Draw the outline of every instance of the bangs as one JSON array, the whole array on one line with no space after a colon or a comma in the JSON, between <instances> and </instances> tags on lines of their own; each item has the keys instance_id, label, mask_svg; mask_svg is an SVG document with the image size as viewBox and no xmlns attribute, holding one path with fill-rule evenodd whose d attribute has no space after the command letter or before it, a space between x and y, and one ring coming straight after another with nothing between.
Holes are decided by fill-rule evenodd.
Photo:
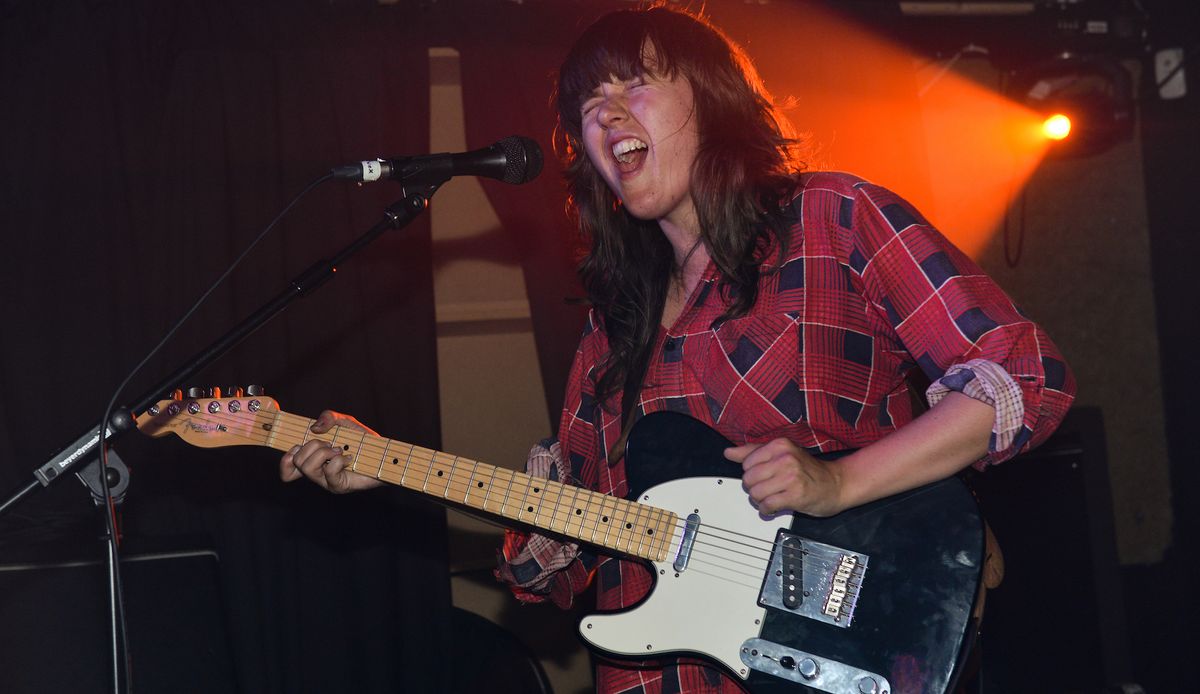
<instances>
[{"instance_id":1,"label":"bangs","mask_svg":"<svg viewBox=\"0 0 1200 694\"><path fill-rule=\"evenodd\" d=\"M617 11L601 18L580 37L560 69L556 100L560 119L574 135L579 133L580 108L584 100L600 85L615 77L619 80L628 80L647 73L673 78L678 72L677 52L674 48L670 29L658 26L664 18L669 20L675 17L658 17L656 12ZM653 64L646 63L648 53L654 56ZM652 53L645 50L648 45L654 47Z\"/></svg>"}]
</instances>

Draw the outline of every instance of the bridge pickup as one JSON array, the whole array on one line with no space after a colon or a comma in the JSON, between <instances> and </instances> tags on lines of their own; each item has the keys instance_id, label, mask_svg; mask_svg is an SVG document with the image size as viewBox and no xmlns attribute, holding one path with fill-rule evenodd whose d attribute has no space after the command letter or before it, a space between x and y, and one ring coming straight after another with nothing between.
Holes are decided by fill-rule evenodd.
<instances>
[{"instance_id":1,"label":"bridge pickup","mask_svg":"<svg viewBox=\"0 0 1200 694\"><path fill-rule=\"evenodd\" d=\"M865 554L810 540L783 529L777 533L768 570L763 580L758 601L760 606L778 609L843 628L850 627L870 558Z\"/></svg>"}]
</instances>

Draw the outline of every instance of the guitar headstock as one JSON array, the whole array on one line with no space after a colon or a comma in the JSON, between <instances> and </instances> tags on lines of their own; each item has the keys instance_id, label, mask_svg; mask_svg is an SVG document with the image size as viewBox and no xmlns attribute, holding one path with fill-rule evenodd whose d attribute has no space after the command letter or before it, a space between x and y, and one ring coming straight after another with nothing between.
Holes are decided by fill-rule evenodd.
<instances>
[{"instance_id":1,"label":"guitar headstock","mask_svg":"<svg viewBox=\"0 0 1200 694\"><path fill-rule=\"evenodd\" d=\"M192 445L203 447L213 447L262 444L263 413L276 413L279 409L277 402L262 395L241 395L234 397L183 397L161 400L136 418L138 429L154 438L174 433Z\"/></svg>"}]
</instances>

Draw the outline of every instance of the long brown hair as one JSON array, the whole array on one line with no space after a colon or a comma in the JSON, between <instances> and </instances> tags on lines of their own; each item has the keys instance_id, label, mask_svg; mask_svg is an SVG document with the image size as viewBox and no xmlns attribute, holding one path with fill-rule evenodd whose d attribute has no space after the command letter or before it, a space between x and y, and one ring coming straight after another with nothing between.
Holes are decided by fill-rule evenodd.
<instances>
[{"instance_id":1,"label":"long brown hair","mask_svg":"<svg viewBox=\"0 0 1200 694\"><path fill-rule=\"evenodd\" d=\"M590 247L579 268L588 297L600 315L611 351L599 370L596 401L604 403L623 386L629 394L640 382L658 327L675 262L672 247L654 220L640 220L627 213L588 158L582 142L581 105L597 86L615 77L623 80L650 73L669 78L683 76L692 87L700 144L689 182L703 241L722 278L721 288L731 305L719 321L745 314L756 301L760 267L772 246L786 253L784 226L771 214L795 184L797 142L745 53L701 15L653 6L648 9L618 11L605 15L584 31L560 69L556 95L559 122L555 146L565 154L570 206ZM653 46L654 65L646 65L647 46Z\"/></svg>"}]
</instances>

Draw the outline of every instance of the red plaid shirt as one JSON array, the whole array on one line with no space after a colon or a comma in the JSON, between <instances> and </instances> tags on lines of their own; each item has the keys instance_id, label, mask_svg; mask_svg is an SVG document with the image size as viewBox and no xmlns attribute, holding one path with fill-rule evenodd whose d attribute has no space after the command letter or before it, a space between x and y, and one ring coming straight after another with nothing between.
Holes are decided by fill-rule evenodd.
<instances>
[{"instance_id":1,"label":"red plaid shirt","mask_svg":"<svg viewBox=\"0 0 1200 694\"><path fill-rule=\"evenodd\" d=\"M987 402L997 409L989 453L978 465L998 462L1040 443L1060 422L1074 396L1073 376L1045 332L1023 315L992 280L934 229L909 204L890 191L845 174L817 173L802 176L795 198L782 210L790 222L791 241L785 261L774 271L763 271L757 302L746 316L714 325L727 307L712 263L673 327L660 330L638 403L641 414L664 410L683 412L706 423L737 444L786 437L811 450L825 452L866 446L909 422L914 416L907 374L917 367L934 383L926 393L931 405L951 389ZM628 492L623 459L610 465L606 454L620 435L619 394L606 410L593 399L596 368L607 352L607 340L594 313L586 325L568 384L559 433L561 449L543 474L624 498ZM565 606L596 576L598 608L605 611L631 606L643 598L653 582L648 568L640 563L590 555L545 539L512 532L506 540L500 576L512 582L520 600L551 600ZM599 665L597 686L600 692L711 692L740 691L725 676L702 664L674 663L645 668Z\"/></svg>"}]
</instances>

